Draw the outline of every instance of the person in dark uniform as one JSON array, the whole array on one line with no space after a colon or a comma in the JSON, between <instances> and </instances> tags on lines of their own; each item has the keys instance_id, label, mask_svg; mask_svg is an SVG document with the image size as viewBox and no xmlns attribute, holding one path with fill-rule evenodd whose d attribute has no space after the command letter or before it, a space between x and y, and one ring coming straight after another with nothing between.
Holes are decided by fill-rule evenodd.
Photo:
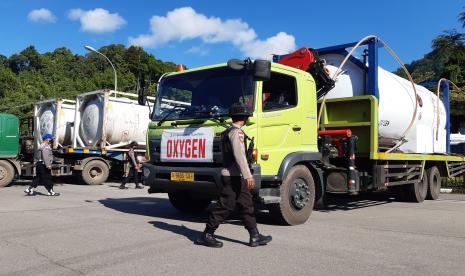
<instances>
[{"instance_id":1,"label":"person in dark uniform","mask_svg":"<svg viewBox=\"0 0 465 276\"><path fill-rule=\"evenodd\" d=\"M257 227L252 196L250 190L255 187L255 181L249 167L246 155L245 134L241 128L246 124L250 113L243 104L238 103L231 105L230 114L233 122L232 126L222 133L223 168L221 172L222 176L223 185L218 202L211 210L208 219L205 230L197 239L197 244L204 245L210 247L222 247L223 243L219 241L214 237L214 233L218 226L227 219L230 214L237 206L242 220L250 235L249 246L253 247L261 245L265 245L272 240L272 236L265 236L260 234Z\"/></svg>"},{"instance_id":2,"label":"person in dark uniform","mask_svg":"<svg viewBox=\"0 0 465 276\"><path fill-rule=\"evenodd\" d=\"M129 144L130 150L129 148L128 154L130 169L127 176L123 179L122 183L119 188L122 189L127 189L126 184L132 180L134 180L136 190L137 189L143 189L143 186L140 185L139 175L140 165L138 161L135 152L136 147L137 149L138 143L134 141Z\"/></svg>"},{"instance_id":3,"label":"person in dark uniform","mask_svg":"<svg viewBox=\"0 0 465 276\"><path fill-rule=\"evenodd\" d=\"M25 193L30 196L35 195L35 190L39 184L43 184L47 191L47 196L59 196L60 194L54 192L51 172L51 168L53 161L53 154L51 146L51 142L54 138L52 134L47 133L42 136L43 141L35 153L34 158L36 165L36 175L33 180L31 185L27 189L26 187Z\"/></svg>"}]
</instances>

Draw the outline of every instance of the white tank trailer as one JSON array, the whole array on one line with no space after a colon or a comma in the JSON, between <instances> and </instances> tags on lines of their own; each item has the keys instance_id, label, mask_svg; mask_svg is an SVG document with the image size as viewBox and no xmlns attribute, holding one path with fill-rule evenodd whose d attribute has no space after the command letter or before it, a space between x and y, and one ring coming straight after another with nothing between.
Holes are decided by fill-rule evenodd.
<instances>
[{"instance_id":1,"label":"white tank trailer","mask_svg":"<svg viewBox=\"0 0 465 276\"><path fill-rule=\"evenodd\" d=\"M53 134L55 138L53 144L53 148L64 147L71 145L73 129L73 125L75 117L75 100L54 99L53 100L49 100L38 102L34 105L34 137L35 145L38 146L42 141L42 134L48 133Z\"/></svg>"},{"instance_id":2,"label":"white tank trailer","mask_svg":"<svg viewBox=\"0 0 465 276\"><path fill-rule=\"evenodd\" d=\"M128 93L117 92L110 90L100 90L79 95L76 97L76 105L75 122L76 128L73 134L73 147L76 148L82 147L115 150L126 147L130 142L134 141L138 143L141 149L145 149L147 128L150 121L148 106L139 105L137 101L137 95ZM149 104L153 107L153 102Z\"/></svg>"},{"instance_id":3,"label":"white tank trailer","mask_svg":"<svg viewBox=\"0 0 465 276\"><path fill-rule=\"evenodd\" d=\"M414 113L415 105L415 101L419 102L414 124L405 137L406 142L399 147L399 151L407 153L446 153L446 113L444 104L440 99L439 104L439 130L436 137L437 121L437 96L433 93L424 87L416 85L417 99L415 99L415 94L411 82L387 71L378 66L378 75L379 107L378 112L379 146L383 148L388 149L395 145L401 138L410 123ZM337 79L335 87L327 94L327 98L338 98L364 95L365 88L364 83L366 76L364 70L349 60L342 69L342 72ZM333 75L344 59L344 55L334 54L321 55L321 57L326 60L327 67L332 77Z\"/></svg>"}]
</instances>

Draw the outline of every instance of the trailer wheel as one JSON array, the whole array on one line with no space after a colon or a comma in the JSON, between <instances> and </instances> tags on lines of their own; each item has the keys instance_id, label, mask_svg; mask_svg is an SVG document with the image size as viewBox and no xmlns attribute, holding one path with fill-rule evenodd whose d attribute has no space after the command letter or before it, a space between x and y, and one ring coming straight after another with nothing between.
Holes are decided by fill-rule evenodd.
<instances>
[{"instance_id":1,"label":"trailer wheel","mask_svg":"<svg viewBox=\"0 0 465 276\"><path fill-rule=\"evenodd\" d=\"M280 194L281 200L279 204L272 206L270 210L271 215L281 224L293 225L302 224L306 222L310 216L314 206L315 196L315 184L311 173L307 167L303 165L295 165L289 172L280 187Z\"/></svg>"},{"instance_id":2,"label":"trailer wheel","mask_svg":"<svg viewBox=\"0 0 465 276\"><path fill-rule=\"evenodd\" d=\"M195 198L191 196L188 192L172 192L168 194L170 203L179 211L185 213L197 213L205 211L209 205L211 201L210 199L199 198Z\"/></svg>"},{"instance_id":3,"label":"trailer wheel","mask_svg":"<svg viewBox=\"0 0 465 276\"><path fill-rule=\"evenodd\" d=\"M12 181L15 175L15 171L13 167L9 162L4 160L0 160L0 187L4 187L10 184Z\"/></svg>"},{"instance_id":4,"label":"trailer wheel","mask_svg":"<svg viewBox=\"0 0 465 276\"><path fill-rule=\"evenodd\" d=\"M441 187L441 176L439 170L436 166L434 166L426 170L426 174L428 182L428 189L426 199L431 200L435 200L439 198L440 191Z\"/></svg>"},{"instance_id":5,"label":"trailer wheel","mask_svg":"<svg viewBox=\"0 0 465 276\"><path fill-rule=\"evenodd\" d=\"M87 163L86 163L81 173L82 179L86 184L91 185L99 185L107 181L109 174L109 169L108 165L104 162L100 160L93 160Z\"/></svg>"}]
</instances>

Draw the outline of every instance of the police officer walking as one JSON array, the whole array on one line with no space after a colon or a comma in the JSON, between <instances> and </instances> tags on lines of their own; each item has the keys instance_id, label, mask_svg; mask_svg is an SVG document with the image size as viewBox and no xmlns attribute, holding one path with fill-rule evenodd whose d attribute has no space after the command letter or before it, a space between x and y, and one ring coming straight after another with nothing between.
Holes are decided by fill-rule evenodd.
<instances>
[{"instance_id":1,"label":"police officer walking","mask_svg":"<svg viewBox=\"0 0 465 276\"><path fill-rule=\"evenodd\" d=\"M53 138L54 138L52 134L47 133L42 136L43 141L35 153L34 158L36 165L36 175L31 184L30 187L26 188L25 193L28 195L35 195L35 190L39 184L43 184L47 191L47 196L59 196L60 194L54 192L51 171L51 167L53 160L53 154L51 146L51 142Z\"/></svg>"},{"instance_id":2,"label":"police officer walking","mask_svg":"<svg viewBox=\"0 0 465 276\"><path fill-rule=\"evenodd\" d=\"M241 127L245 125L250 115L250 113L245 106L239 103L234 103L230 109L230 113L233 123L231 127L222 133L222 142L223 162L222 177L223 185L217 205L211 209L206 227L203 233L197 238L197 244L204 245L210 247L222 247L223 243L217 240L214 236L215 231L221 223L225 221L232 211L234 211L237 205L241 218L250 235L249 246L254 247L261 245L265 245L272 240L272 236L265 236L260 234L257 227L252 196L250 190L255 187L255 182L247 162L245 138L246 136Z\"/></svg>"},{"instance_id":3,"label":"police officer walking","mask_svg":"<svg viewBox=\"0 0 465 276\"><path fill-rule=\"evenodd\" d=\"M130 148L128 152L129 161L130 169L127 176L123 179L122 184L118 187L121 189L127 189L126 184L127 183L133 179L135 184L135 188L138 189L143 189L143 186L140 185L140 180L139 175L140 165L136 157L135 152L136 147L137 149L138 143L134 141L129 144Z\"/></svg>"}]
</instances>

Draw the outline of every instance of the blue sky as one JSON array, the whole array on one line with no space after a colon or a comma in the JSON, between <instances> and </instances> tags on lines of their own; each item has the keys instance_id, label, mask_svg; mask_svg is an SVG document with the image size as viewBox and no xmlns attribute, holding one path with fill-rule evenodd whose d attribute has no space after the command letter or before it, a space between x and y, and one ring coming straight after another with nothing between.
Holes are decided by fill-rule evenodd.
<instances>
[{"instance_id":1,"label":"blue sky","mask_svg":"<svg viewBox=\"0 0 465 276\"><path fill-rule=\"evenodd\" d=\"M0 1L0 31L1 35L0 54L9 56L32 44L41 52L50 51L58 47L66 47L79 54L85 54L84 45L90 45L96 48L113 43L127 44L137 43L160 59L185 64L190 67L222 62L234 57L257 56L281 52L304 46L315 48L356 41L366 35L375 34L387 41L405 63L420 58L430 50L431 40L443 31L452 28L464 31L456 18L465 3L452 0L435 1L431 0L394 0L386 1L364 0L342 1L185 1L143 1L139 0L123 1L96 0L92 1L17 0L13 1ZM383 54L380 62L383 67L392 70L398 66L387 54Z\"/></svg>"}]
</instances>

